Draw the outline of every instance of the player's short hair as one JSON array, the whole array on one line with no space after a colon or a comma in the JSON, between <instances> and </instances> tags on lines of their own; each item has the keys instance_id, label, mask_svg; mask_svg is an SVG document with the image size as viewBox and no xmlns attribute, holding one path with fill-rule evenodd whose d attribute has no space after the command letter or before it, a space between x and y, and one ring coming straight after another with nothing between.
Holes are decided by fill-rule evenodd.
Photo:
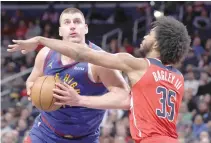
<instances>
[{"instance_id":1,"label":"player's short hair","mask_svg":"<svg viewBox=\"0 0 211 143\"><path fill-rule=\"evenodd\" d=\"M73 14L76 13L80 13L84 19L85 21L84 13L83 15L82 11L76 8L67 8L64 10L63 11L60 16L59 21L60 25L61 23L61 18L64 13L69 13Z\"/></svg>"},{"instance_id":2,"label":"player's short hair","mask_svg":"<svg viewBox=\"0 0 211 143\"><path fill-rule=\"evenodd\" d=\"M183 58L190 48L190 44L191 40L188 34L188 32L184 24L177 20L172 17L168 16L162 16L152 23L152 27L154 28L155 32L155 36L156 40L158 43L158 49L160 53L160 58L163 64L175 64L177 63Z\"/></svg>"}]
</instances>

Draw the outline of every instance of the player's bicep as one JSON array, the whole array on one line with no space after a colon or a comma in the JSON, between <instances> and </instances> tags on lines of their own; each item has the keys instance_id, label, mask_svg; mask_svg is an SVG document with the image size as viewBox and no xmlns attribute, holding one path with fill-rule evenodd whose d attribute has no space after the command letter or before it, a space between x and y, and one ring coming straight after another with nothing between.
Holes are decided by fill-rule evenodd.
<instances>
[{"instance_id":1,"label":"player's bicep","mask_svg":"<svg viewBox=\"0 0 211 143\"><path fill-rule=\"evenodd\" d=\"M113 93L111 98L113 98L114 103L116 104L120 104L126 106L124 107L129 107L130 103L130 98L129 93L130 89L128 85L122 75L120 71L116 70L109 69L101 67L98 70L98 74L100 78L100 80L108 90L112 93Z\"/></svg>"},{"instance_id":2,"label":"player's bicep","mask_svg":"<svg viewBox=\"0 0 211 143\"><path fill-rule=\"evenodd\" d=\"M88 62L96 65L101 66L108 68L115 69L126 72L126 73L132 70L136 70L140 68L140 64L137 64L138 59L134 57L127 53L123 53L113 54L103 51L100 51L90 50L86 52L84 52L82 57L83 61L87 61Z\"/></svg>"},{"instance_id":3,"label":"player's bicep","mask_svg":"<svg viewBox=\"0 0 211 143\"><path fill-rule=\"evenodd\" d=\"M98 69L98 74L100 78L100 80L108 90L110 90L114 87L122 88L123 89L129 91L129 87L122 75L120 71L106 68L100 67Z\"/></svg>"}]
</instances>

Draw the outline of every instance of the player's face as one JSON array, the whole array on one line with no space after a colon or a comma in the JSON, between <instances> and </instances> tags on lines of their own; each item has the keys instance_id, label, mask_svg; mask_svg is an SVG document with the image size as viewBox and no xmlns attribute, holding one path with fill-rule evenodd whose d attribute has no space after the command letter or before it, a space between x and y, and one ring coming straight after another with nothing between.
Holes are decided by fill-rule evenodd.
<instances>
[{"instance_id":1,"label":"player's face","mask_svg":"<svg viewBox=\"0 0 211 143\"><path fill-rule=\"evenodd\" d=\"M61 18L61 22L59 30L59 35L63 37L63 40L65 40L77 43L85 42L85 34L89 33L88 32L88 28L86 24L85 23L84 17L79 13L64 13Z\"/></svg>"},{"instance_id":2,"label":"player's face","mask_svg":"<svg viewBox=\"0 0 211 143\"><path fill-rule=\"evenodd\" d=\"M146 55L152 50L155 43L156 42L155 37L155 31L152 29L149 34L148 33L145 37L144 35L144 38L141 44L140 45L140 51L144 53Z\"/></svg>"}]
</instances>

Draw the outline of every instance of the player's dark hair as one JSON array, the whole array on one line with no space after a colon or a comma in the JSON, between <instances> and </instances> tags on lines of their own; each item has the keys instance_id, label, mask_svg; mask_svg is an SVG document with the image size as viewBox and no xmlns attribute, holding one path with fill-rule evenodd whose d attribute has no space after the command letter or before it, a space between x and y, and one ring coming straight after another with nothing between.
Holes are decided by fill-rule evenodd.
<instances>
[{"instance_id":1,"label":"player's dark hair","mask_svg":"<svg viewBox=\"0 0 211 143\"><path fill-rule=\"evenodd\" d=\"M162 16L152 23L152 25L155 31L156 40L158 43L158 49L160 53L160 58L163 64L174 64L180 61L185 55L188 51L190 47L190 43L191 41L186 28L184 25L184 24L177 20L172 17L166 16Z\"/></svg>"}]
</instances>

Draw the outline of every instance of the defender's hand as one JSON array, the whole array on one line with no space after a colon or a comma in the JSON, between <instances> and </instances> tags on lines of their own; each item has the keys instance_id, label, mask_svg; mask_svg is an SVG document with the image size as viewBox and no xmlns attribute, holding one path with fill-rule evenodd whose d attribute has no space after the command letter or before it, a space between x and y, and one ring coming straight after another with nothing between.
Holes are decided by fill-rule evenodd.
<instances>
[{"instance_id":1,"label":"defender's hand","mask_svg":"<svg viewBox=\"0 0 211 143\"><path fill-rule=\"evenodd\" d=\"M53 104L57 105L61 105L59 106L63 105L78 106L80 105L80 100L81 96L74 90L75 89L65 83L64 84L58 83L56 83L56 85L58 88L53 89L54 94L52 95L57 99L59 100Z\"/></svg>"},{"instance_id":2,"label":"defender's hand","mask_svg":"<svg viewBox=\"0 0 211 143\"><path fill-rule=\"evenodd\" d=\"M11 40L15 43L11 45L8 45L8 48L10 48L6 50L9 52L13 52L20 51L24 54L25 54L29 52L34 51L37 47L39 43L39 37L35 37L30 39L24 40Z\"/></svg>"}]
</instances>

